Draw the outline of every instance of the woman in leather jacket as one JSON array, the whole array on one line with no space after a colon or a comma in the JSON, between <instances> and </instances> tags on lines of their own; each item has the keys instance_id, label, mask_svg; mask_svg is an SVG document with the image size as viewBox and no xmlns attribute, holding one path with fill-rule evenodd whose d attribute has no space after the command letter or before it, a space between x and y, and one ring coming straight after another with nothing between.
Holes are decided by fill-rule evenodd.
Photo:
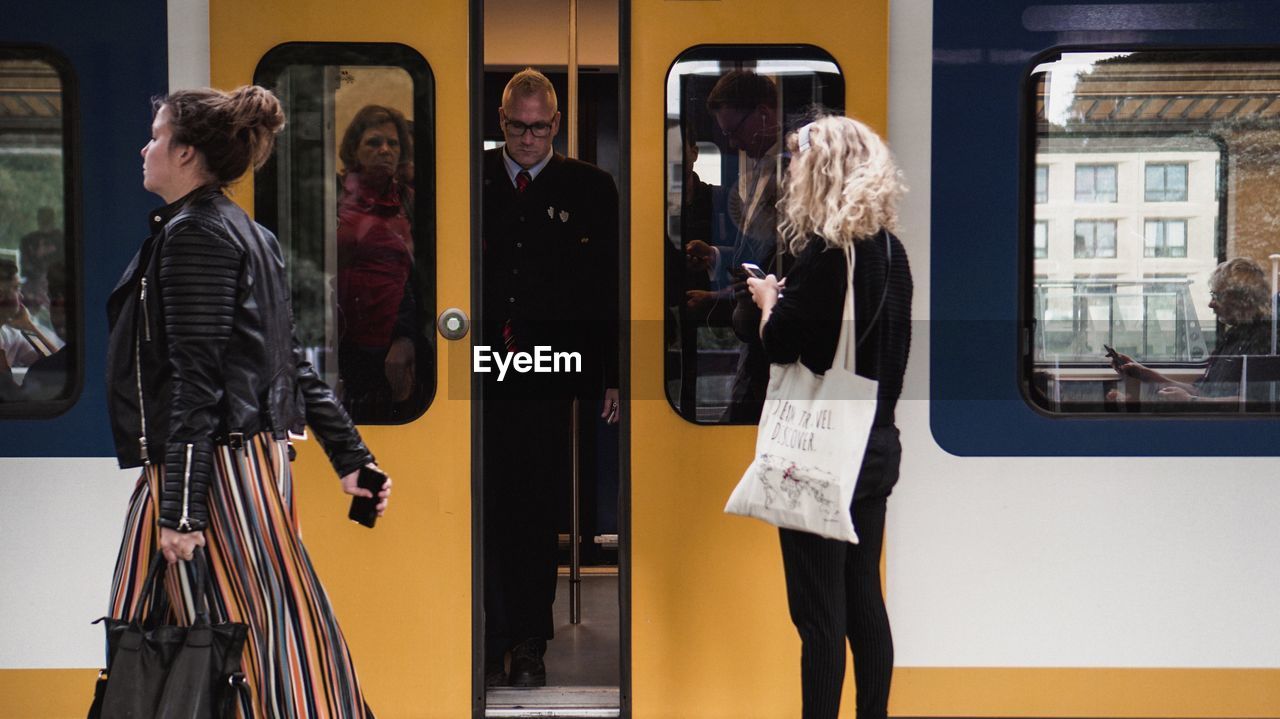
<instances>
[{"instance_id":1,"label":"woman in leather jacket","mask_svg":"<svg viewBox=\"0 0 1280 719\"><path fill-rule=\"evenodd\" d=\"M373 496L355 485L360 469L375 462L342 407L305 359L295 339L284 262L277 240L223 194L223 188L266 160L285 119L277 98L256 85L225 93L210 89L178 91L155 101L151 140L142 148L144 186L167 203L149 215L150 233L109 298L108 405L120 466L144 468L130 504L112 588L111 617L130 617L157 550L171 564L191 559L196 546L206 547L215 597L211 610L250 627L242 664L249 688L238 699L239 716L369 717L344 639L298 535L292 493L287 432L309 425L322 443L347 494ZM175 572L168 572L167 591L179 622L194 612ZM378 514L385 511L390 493L389 478L379 494Z\"/></svg>"},{"instance_id":2,"label":"woman in leather jacket","mask_svg":"<svg viewBox=\"0 0 1280 719\"><path fill-rule=\"evenodd\" d=\"M787 138L792 158L779 208L781 234L795 260L782 283L773 274L746 282L761 315L758 331L769 363L801 362L814 373L826 373L835 359L846 293L853 291L856 374L878 381L876 410L850 509L859 541L858 545L787 529L779 530L790 614L802 641L801 672L804 719L836 719L839 709L847 640L854 657L857 718L886 718L893 663L893 645L879 574L888 495L898 479L901 449L894 417L903 382L910 341L912 281L904 247L892 233L897 223L897 201L904 189L887 147L869 127L848 117L824 117ZM849 283L846 250L853 250L853 287Z\"/></svg>"}]
</instances>

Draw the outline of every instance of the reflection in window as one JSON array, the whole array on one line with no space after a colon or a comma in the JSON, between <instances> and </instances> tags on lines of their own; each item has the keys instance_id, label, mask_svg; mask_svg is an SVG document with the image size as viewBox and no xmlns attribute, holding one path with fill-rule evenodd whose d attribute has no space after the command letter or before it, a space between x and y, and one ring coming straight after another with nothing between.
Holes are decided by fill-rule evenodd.
<instances>
[{"instance_id":1,"label":"reflection in window","mask_svg":"<svg viewBox=\"0 0 1280 719\"><path fill-rule=\"evenodd\" d=\"M1039 221L1035 223L1034 232L1034 258L1039 259L1048 257L1048 221Z\"/></svg>"},{"instance_id":2,"label":"reflection in window","mask_svg":"<svg viewBox=\"0 0 1280 719\"><path fill-rule=\"evenodd\" d=\"M434 252L433 221L422 213L434 202L430 167L422 173L417 163L429 154L419 145L432 135L431 118L421 116L431 85L424 63L411 74L414 57L400 64L375 47L363 58L345 48L341 64L324 55L328 48L288 45L271 52L260 65L258 81L277 90L290 121L279 139L273 164L263 170L256 189L259 220L276 228L288 259L299 342L358 423L396 423L408 421L421 414L434 391L433 338L434 293L431 289Z\"/></svg>"},{"instance_id":3,"label":"reflection in window","mask_svg":"<svg viewBox=\"0 0 1280 719\"><path fill-rule=\"evenodd\" d=\"M66 168L63 83L51 59L41 59L38 52L0 48L0 352L0 398L5 414L47 414L65 407L73 392L78 349L67 344L76 334L69 311L73 267L68 264L70 242L67 226Z\"/></svg>"},{"instance_id":4,"label":"reflection in window","mask_svg":"<svg viewBox=\"0 0 1280 719\"><path fill-rule=\"evenodd\" d=\"M1144 246L1144 257L1186 257L1186 220L1176 220L1161 219L1145 221Z\"/></svg>"},{"instance_id":5,"label":"reflection in window","mask_svg":"<svg viewBox=\"0 0 1280 719\"><path fill-rule=\"evenodd\" d=\"M1115 165L1078 165L1076 169L1076 178L1075 201L1082 203L1097 203L1101 202L1112 203L1117 202L1117 181Z\"/></svg>"},{"instance_id":6,"label":"reflection in window","mask_svg":"<svg viewBox=\"0 0 1280 719\"><path fill-rule=\"evenodd\" d=\"M1280 411L1280 358L1276 356L1271 254L1280 252L1280 187L1272 180L1280 133L1272 108L1280 91L1280 56L1262 52L1159 52L1062 53L1035 67L1027 98L1035 146L1028 163L1074 167L1076 183L1069 196L1048 187L1047 202L1029 192L1024 202L1031 215L1023 240L1032 246L1028 303L1033 323L1025 376L1032 401L1054 412L1199 412ZM1059 221L1075 227L1072 256L1042 252L1042 223ZM1142 368L1118 373L1106 353L1110 347ZM1176 216L1166 217L1160 204L1177 202ZM1106 218L1090 218L1104 201Z\"/></svg>"},{"instance_id":7,"label":"reflection in window","mask_svg":"<svg viewBox=\"0 0 1280 719\"><path fill-rule=\"evenodd\" d=\"M1040 204L1048 202L1048 180L1049 168L1045 165L1038 165L1036 168L1035 183L1035 203Z\"/></svg>"},{"instance_id":8,"label":"reflection in window","mask_svg":"<svg viewBox=\"0 0 1280 719\"><path fill-rule=\"evenodd\" d=\"M1079 258L1112 258L1116 256L1116 220L1086 220L1075 222L1075 248L1074 257Z\"/></svg>"},{"instance_id":9,"label":"reflection in window","mask_svg":"<svg viewBox=\"0 0 1280 719\"><path fill-rule=\"evenodd\" d=\"M781 146L784 134L806 123L818 107L837 113L844 111L844 85L837 66L827 53L812 47L723 47L689 49L676 60L667 78L666 129L667 200L665 294L666 389L669 400L683 418L701 423L757 423L768 379L768 364L759 345L754 307L746 293L742 263L747 262L781 275L775 207L780 182L789 158Z\"/></svg>"},{"instance_id":10,"label":"reflection in window","mask_svg":"<svg viewBox=\"0 0 1280 719\"><path fill-rule=\"evenodd\" d=\"M1152 163L1146 166L1145 179L1145 202L1183 202L1187 200L1187 164Z\"/></svg>"}]
</instances>

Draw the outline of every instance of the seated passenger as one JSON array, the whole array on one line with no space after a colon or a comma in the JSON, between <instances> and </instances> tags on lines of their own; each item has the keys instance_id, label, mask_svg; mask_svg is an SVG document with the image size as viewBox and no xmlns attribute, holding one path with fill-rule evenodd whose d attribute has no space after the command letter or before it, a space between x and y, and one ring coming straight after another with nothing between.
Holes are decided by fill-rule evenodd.
<instances>
[{"instance_id":1,"label":"seated passenger","mask_svg":"<svg viewBox=\"0 0 1280 719\"><path fill-rule=\"evenodd\" d=\"M21 287L16 262L7 258L0 258L0 349L3 353L6 365L13 368L28 367L40 358L51 355L60 349L64 343L53 330L36 322L23 304Z\"/></svg>"},{"instance_id":2,"label":"seated passenger","mask_svg":"<svg viewBox=\"0 0 1280 719\"><path fill-rule=\"evenodd\" d=\"M71 350L64 344L60 349L35 361L28 367L22 383L20 399L31 401L44 401L66 396L71 372ZM50 322L57 336L68 337L66 281L65 266L60 260L47 267L46 299Z\"/></svg>"},{"instance_id":3,"label":"seated passenger","mask_svg":"<svg viewBox=\"0 0 1280 719\"><path fill-rule=\"evenodd\" d=\"M1121 376L1134 377L1143 383L1158 384L1157 397L1163 400L1186 401L1205 399L1226 401L1238 399L1244 356L1269 354L1271 347L1272 294L1264 271L1253 261L1244 257L1237 257L1220 264L1211 275L1209 282L1211 300L1209 306L1226 326L1209 358L1204 374L1192 383L1179 382L1120 353L1112 357L1112 366ZM1108 400L1123 400L1123 395L1113 389L1108 395Z\"/></svg>"}]
</instances>

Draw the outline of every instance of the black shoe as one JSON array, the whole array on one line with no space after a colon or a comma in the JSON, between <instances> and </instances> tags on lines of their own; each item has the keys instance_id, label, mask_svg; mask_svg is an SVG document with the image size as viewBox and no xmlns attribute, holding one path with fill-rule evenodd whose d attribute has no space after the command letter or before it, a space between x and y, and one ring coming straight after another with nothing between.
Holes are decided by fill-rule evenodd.
<instances>
[{"instance_id":1,"label":"black shoe","mask_svg":"<svg viewBox=\"0 0 1280 719\"><path fill-rule=\"evenodd\" d=\"M517 687L542 687L546 685L546 671L542 656L546 648L545 640L532 638L523 641L515 646L512 650L511 658L510 685Z\"/></svg>"},{"instance_id":2,"label":"black shoe","mask_svg":"<svg viewBox=\"0 0 1280 719\"><path fill-rule=\"evenodd\" d=\"M494 687L506 686L508 682L507 674L504 669L503 654L499 653L496 657L486 657L485 668L485 688Z\"/></svg>"}]
</instances>

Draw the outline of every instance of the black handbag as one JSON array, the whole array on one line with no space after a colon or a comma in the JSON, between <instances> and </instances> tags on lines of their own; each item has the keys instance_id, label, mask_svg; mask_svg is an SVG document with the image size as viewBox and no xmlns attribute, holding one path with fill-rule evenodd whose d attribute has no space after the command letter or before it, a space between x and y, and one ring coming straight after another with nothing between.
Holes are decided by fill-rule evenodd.
<instances>
[{"instance_id":1,"label":"black handbag","mask_svg":"<svg viewBox=\"0 0 1280 719\"><path fill-rule=\"evenodd\" d=\"M169 603L160 579L167 562L158 554L154 556L132 619L98 619L106 624L108 665L99 675L88 719L219 719L232 715L235 693L248 690L240 665L248 627L241 623L210 623L208 603L212 590L207 581L209 571L202 548L197 547L194 560L196 620L189 628L161 623L169 616ZM144 619L144 607L150 606Z\"/></svg>"}]
</instances>

